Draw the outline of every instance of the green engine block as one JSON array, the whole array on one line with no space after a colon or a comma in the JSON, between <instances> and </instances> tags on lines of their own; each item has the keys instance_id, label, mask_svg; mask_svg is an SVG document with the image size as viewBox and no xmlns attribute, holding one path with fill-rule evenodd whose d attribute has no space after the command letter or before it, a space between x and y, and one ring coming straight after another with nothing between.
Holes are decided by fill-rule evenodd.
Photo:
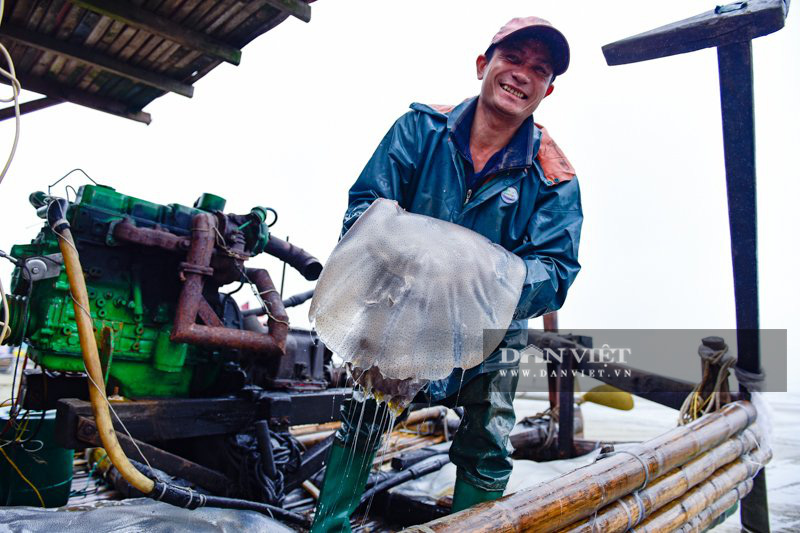
<instances>
[{"instance_id":1,"label":"green engine block","mask_svg":"<svg viewBox=\"0 0 800 533\"><path fill-rule=\"evenodd\" d=\"M223 210L226 200L206 193L191 207L176 204L160 205L121 194L106 186L88 185L80 188L76 201L70 205L67 215L84 270L97 339L106 372L107 389L129 397L174 397L206 394L214 387L223 368L236 354L169 341L173 319L181 287L179 273L184 254L118 242L113 237L114 226L126 218L139 227L159 228L178 236L190 236L193 216L201 211L216 212ZM20 262L12 277L13 342L20 342L24 331L32 358L45 369L81 373L84 368L71 295L65 271L61 265L57 237L47 224L30 244L13 246L10 254ZM254 208L244 230L248 253L254 255L262 251L269 237L265 208ZM220 297L220 308L224 317L226 306L231 309L231 327L240 327L238 309L230 298ZM24 319L24 297L29 294L27 324Z\"/></svg>"}]
</instances>

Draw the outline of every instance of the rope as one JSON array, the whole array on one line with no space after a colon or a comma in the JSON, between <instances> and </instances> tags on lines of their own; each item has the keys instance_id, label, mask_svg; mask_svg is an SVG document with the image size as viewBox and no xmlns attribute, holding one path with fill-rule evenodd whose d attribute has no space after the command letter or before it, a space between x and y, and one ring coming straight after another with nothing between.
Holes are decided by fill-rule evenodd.
<instances>
[{"instance_id":1,"label":"rope","mask_svg":"<svg viewBox=\"0 0 800 533\"><path fill-rule=\"evenodd\" d=\"M625 530L630 531L646 517L646 507L639 493L648 486L650 479L650 473L648 465L643 458L631 451L627 450L616 450L605 453L601 453L595 458L594 462L616 455L623 454L627 454L633 457L639 461L643 468L645 478L641 486L631 492L639 510L639 515L637 520L633 523L632 516L628 507L622 499L618 501L623 507L628 517L628 524ZM591 529L592 533L595 531L596 521L599 509L596 509L592 517L591 524Z\"/></svg>"},{"instance_id":2,"label":"rope","mask_svg":"<svg viewBox=\"0 0 800 533\"><path fill-rule=\"evenodd\" d=\"M734 370L735 376L739 384L750 392L762 392L762 386L765 379L765 374L762 372L756 373L750 372L735 365Z\"/></svg>"},{"instance_id":3,"label":"rope","mask_svg":"<svg viewBox=\"0 0 800 533\"><path fill-rule=\"evenodd\" d=\"M526 418L523 422L531 422L535 420L548 418L548 426L546 430L546 439L535 449L539 450L546 449L550 447L554 441L557 435L557 427L559 415L559 409L557 405L549 407L545 410L536 414Z\"/></svg>"},{"instance_id":4,"label":"rope","mask_svg":"<svg viewBox=\"0 0 800 533\"><path fill-rule=\"evenodd\" d=\"M702 379L685 399L681 407L678 421L678 425L684 425L706 414L720 409L722 402L721 393L722 385L727 382L731 368L735 365L737 359L729 358L723 359L728 350L727 345L723 348L706 356L701 350L700 355L702 362ZM711 374L711 367L721 363L713 388L711 392L704 400L701 392L706 386Z\"/></svg>"}]
</instances>

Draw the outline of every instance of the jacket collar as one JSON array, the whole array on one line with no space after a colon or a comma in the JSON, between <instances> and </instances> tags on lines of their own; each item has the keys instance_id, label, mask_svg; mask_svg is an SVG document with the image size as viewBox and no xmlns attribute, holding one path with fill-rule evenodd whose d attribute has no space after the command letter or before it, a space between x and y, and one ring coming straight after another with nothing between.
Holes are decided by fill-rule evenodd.
<instances>
[{"instance_id":1,"label":"jacket collar","mask_svg":"<svg viewBox=\"0 0 800 533\"><path fill-rule=\"evenodd\" d=\"M534 158L539 148L539 143L541 135L531 116L526 119L511 139L507 146L503 148L504 152L503 157L497 168L497 172L513 169L533 167L534 163ZM478 97L476 96L463 101L449 112L447 122L448 131L451 136L455 136L457 131L461 131L461 128L469 128L472 124L465 124L464 120L470 120L473 116Z\"/></svg>"}]
</instances>

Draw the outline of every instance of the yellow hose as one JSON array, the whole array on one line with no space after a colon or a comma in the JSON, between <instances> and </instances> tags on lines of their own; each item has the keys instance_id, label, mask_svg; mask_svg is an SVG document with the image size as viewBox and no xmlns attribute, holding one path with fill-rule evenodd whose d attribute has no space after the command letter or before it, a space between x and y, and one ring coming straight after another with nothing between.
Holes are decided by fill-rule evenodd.
<instances>
[{"instance_id":1,"label":"yellow hose","mask_svg":"<svg viewBox=\"0 0 800 533\"><path fill-rule=\"evenodd\" d=\"M59 245L63 258L73 300L74 311L84 362L90 381L89 387L90 399L100 438L110 460L126 481L141 492L148 494L153 490L154 481L145 476L131 464L118 442L107 404L107 398L94 330L93 322L89 310L89 300L78 253L68 226L55 230L59 238Z\"/></svg>"}]
</instances>

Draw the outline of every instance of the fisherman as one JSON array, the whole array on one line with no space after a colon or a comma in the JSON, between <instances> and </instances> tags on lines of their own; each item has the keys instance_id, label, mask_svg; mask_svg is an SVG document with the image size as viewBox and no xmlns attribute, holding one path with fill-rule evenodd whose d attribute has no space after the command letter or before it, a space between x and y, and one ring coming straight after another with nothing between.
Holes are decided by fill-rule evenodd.
<instances>
[{"instance_id":1,"label":"fisherman","mask_svg":"<svg viewBox=\"0 0 800 533\"><path fill-rule=\"evenodd\" d=\"M534 123L532 115L542 100L553 92L553 80L567 70L570 53L566 38L547 21L536 17L513 18L496 33L487 50L476 59L477 78L482 81L480 94L455 106L411 104L411 110L396 121L349 192L349 202L342 233L346 232L376 198L394 199L409 212L435 217L471 228L525 260L526 277L514 318L500 346L521 349L527 344L527 319L560 309L580 268L577 259L582 216L578 184L573 168L542 126ZM506 371L499 348L479 366L464 371L457 369L446 379L432 382L420 394L419 401L463 408L463 418L448 453L458 470L452 505L452 512L501 497L511 474L509 434L515 423L513 402L518 376ZM388 429L379 405L369 399L358 418L348 402L342 408L342 425L332 446L311 532L350 531L349 517L358 505L383 433Z\"/></svg>"}]
</instances>

